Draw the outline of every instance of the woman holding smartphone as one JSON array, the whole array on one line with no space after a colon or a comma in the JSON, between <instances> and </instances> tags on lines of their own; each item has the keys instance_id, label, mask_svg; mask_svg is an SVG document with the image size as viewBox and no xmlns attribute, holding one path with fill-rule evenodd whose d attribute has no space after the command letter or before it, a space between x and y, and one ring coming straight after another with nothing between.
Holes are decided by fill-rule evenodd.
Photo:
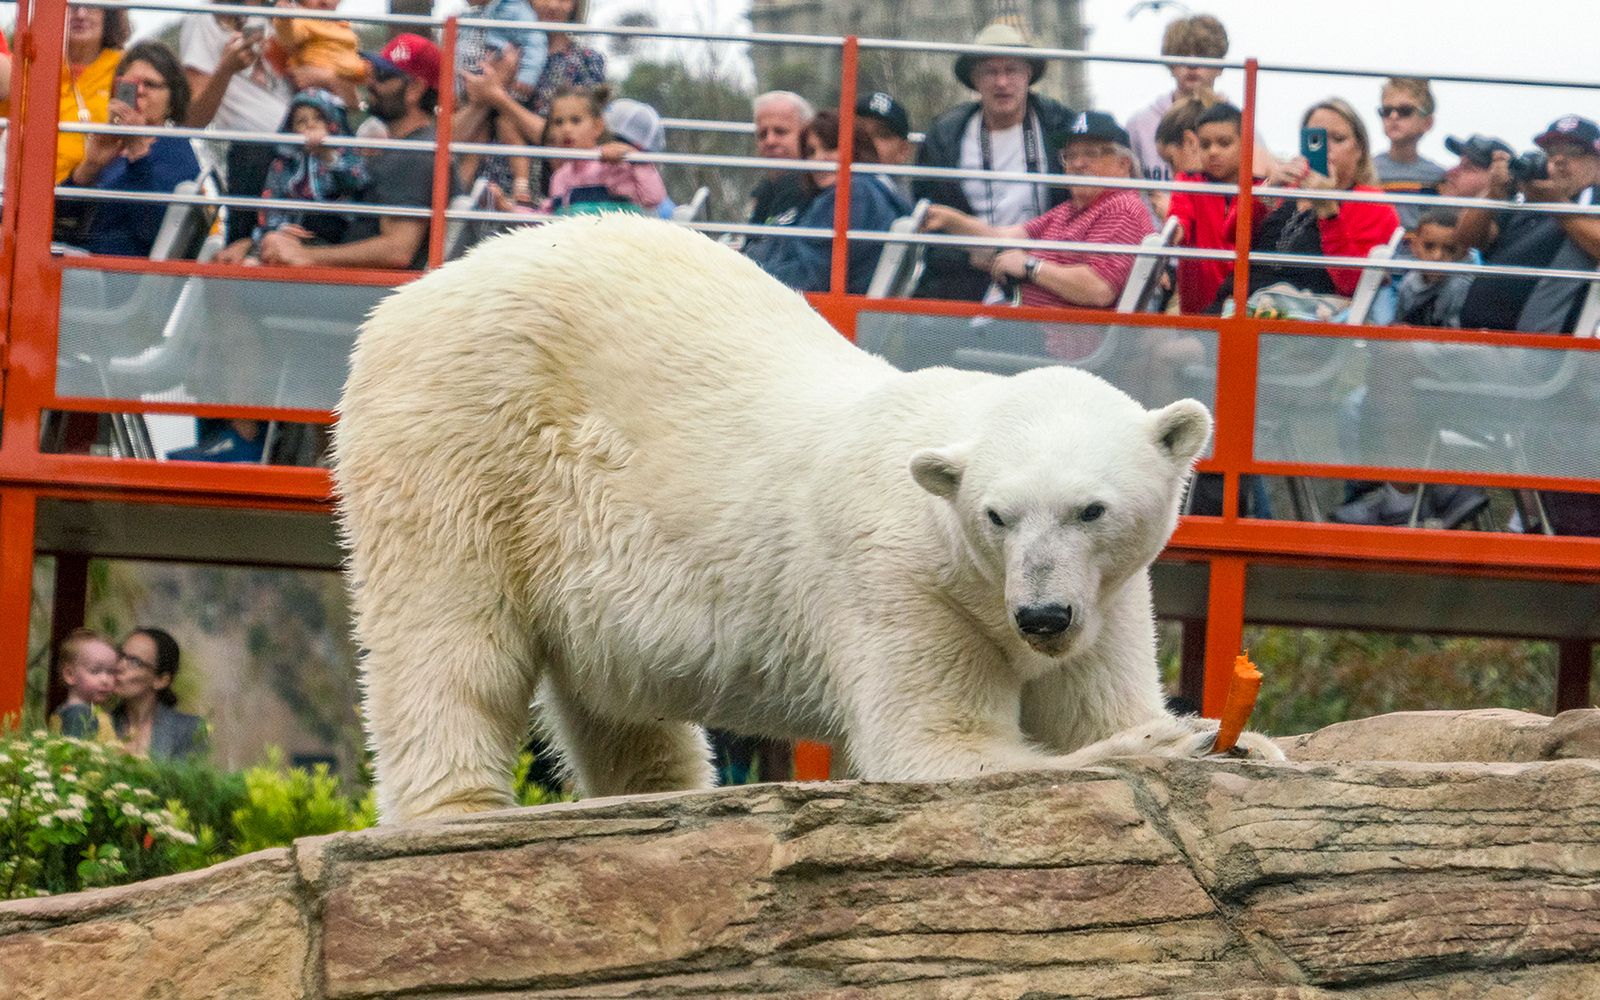
<instances>
[{"instance_id":1,"label":"woman holding smartphone","mask_svg":"<svg viewBox=\"0 0 1600 1000\"><path fill-rule=\"evenodd\" d=\"M178 183L198 177L199 165L188 139L160 137L89 135L84 157L67 178L68 185L111 191L146 192L171 192ZM109 105L109 122L114 125L145 126L170 126L185 116L190 97L189 86L175 55L164 43L144 40L128 48L117 67L112 98ZM97 201L82 203L84 224L79 235L70 241L93 253L132 256L148 256L168 205L154 201Z\"/></svg>"},{"instance_id":2,"label":"woman holding smartphone","mask_svg":"<svg viewBox=\"0 0 1600 1000\"><path fill-rule=\"evenodd\" d=\"M1265 180L1269 186L1301 188L1309 193L1321 191L1379 191L1367 130L1352 106L1341 98L1329 98L1309 108L1302 120L1302 155L1272 167ZM1388 242L1400 224L1396 210L1391 205L1369 202L1344 202L1307 196L1280 204L1263 224L1253 248L1261 250L1362 258L1375 246ZM1250 267L1251 291L1281 279L1312 292L1348 296L1354 293L1362 272L1360 268Z\"/></svg>"}]
</instances>

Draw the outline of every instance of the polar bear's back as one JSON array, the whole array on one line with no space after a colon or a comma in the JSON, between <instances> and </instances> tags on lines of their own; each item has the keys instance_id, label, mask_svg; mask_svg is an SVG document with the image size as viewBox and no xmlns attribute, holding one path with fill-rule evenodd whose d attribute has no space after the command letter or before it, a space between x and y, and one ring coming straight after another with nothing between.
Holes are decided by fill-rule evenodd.
<instances>
[{"instance_id":1,"label":"polar bear's back","mask_svg":"<svg viewBox=\"0 0 1600 1000\"><path fill-rule=\"evenodd\" d=\"M645 394L722 406L724 384L733 379L742 393L775 393L804 386L807 370L883 372L888 367L850 346L794 293L775 282L749 260L699 234L658 221L620 214L569 220L505 235L481 245L464 259L399 290L376 309L358 340L349 389L360 393L368 378L404 379L414 387L435 386L453 402L487 387L472 382L473 374L502 381L506 367L527 366L519 374L556 378L569 388L634 386Z\"/></svg>"}]
</instances>

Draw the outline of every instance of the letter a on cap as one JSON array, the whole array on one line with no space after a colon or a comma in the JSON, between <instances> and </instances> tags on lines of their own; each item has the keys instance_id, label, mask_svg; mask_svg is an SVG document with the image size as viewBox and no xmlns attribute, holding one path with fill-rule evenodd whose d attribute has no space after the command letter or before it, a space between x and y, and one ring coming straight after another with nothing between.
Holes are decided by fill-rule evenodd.
<instances>
[{"instance_id":1,"label":"letter a on cap","mask_svg":"<svg viewBox=\"0 0 1600 1000\"><path fill-rule=\"evenodd\" d=\"M1077 134L1087 133L1089 126L1086 112L1080 112L1074 121L1071 127L1071 132Z\"/></svg>"}]
</instances>

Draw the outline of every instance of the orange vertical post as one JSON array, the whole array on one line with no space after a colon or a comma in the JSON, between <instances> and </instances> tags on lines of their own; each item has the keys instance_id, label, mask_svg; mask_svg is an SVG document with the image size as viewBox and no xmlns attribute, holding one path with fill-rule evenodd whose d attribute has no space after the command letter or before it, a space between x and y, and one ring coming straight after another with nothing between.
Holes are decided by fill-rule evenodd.
<instances>
[{"instance_id":1,"label":"orange vertical post","mask_svg":"<svg viewBox=\"0 0 1600 1000\"><path fill-rule=\"evenodd\" d=\"M1241 652L1247 563L1242 558L1219 557L1211 560L1206 635L1205 664L1201 709L1204 716L1218 718L1224 707L1234 657Z\"/></svg>"},{"instance_id":2,"label":"orange vertical post","mask_svg":"<svg viewBox=\"0 0 1600 1000\"><path fill-rule=\"evenodd\" d=\"M831 295L844 295L847 291L848 263L848 248L845 235L849 228L850 208L850 183L853 160L853 139L857 87L858 41L854 35L845 39L841 53L841 79L839 112L840 126L837 156L838 171L835 186L834 238L832 244L830 290Z\"/></svg>"},{"instance_id":3,"label":"orange vertical post","mask_svg":"<svg viewBox=\"0 0 1600 1000\"><path fill-rule=\"evenodd\" d=\"M1223 467L1222 517L1236 520L1242 505L1240 462L1248 460L1253 441L1257 341L1255 332L1241 325L1224 325L1219 332L1217 394L1214 403L1218 421L1214 454ZM1245 65L1245 89L1242 121L1234 283L1235 317L1244 315L1249 285L1249 254L1253 229L1253 160L1256 141L1255 118L1257 99L1257 61L1249 58Z\"/></svg>"},{"instance_id":4,"label":"orange vertical post","mask_svg":"<svg viewBox=\"0 0 1600 1000\"><path fill-rule=\"evenodd\" d=\"M829 779L831 767L831 748L826 744L810 741L797 741L794 746L793 755L793 778L798 781L822 781Z\"/></svg>"},{"instance_id":5,"label":"orange vertical post","mask_svg":"<svg viewBox=\"0 0 1600 1000\"><path fill-rule=\"evenodd\" d=\"M428 262L430 268L438 268L443 262L448 223L445 214L449 204L453 166L450 149L453 139L453 117L456 102L455 81L455 59L458 31L457 17L451 16L445 22L442 34L440 76L438 83L439 105L436 129Z\"/></svg>"},{"instance_id":6,"label":"orange vertical post","mask_svg":"<svg viewBox=\"0 0 1600 1000\"><path fill-rule=\"evenodd\" d=\"M0 722L18 715L22 708L25 691L31 600L35 521L35 498L32 492L20 489L0 489L0 625L0 711Z\"/></svg>"},{"instance_id":7,"label":"orange vertical post","mask_svg":"<svg viewBox=\"0 0 1600 1000\"><path fill-rule=\"evenodd\" d=\"M41 405L53 395L54 358L59 310L59 278L50 272L57 122L55 113L21 113L23 100L32 102L35 112L53 107L61 84L66 0L40 0L34 6L25 34L19 37L12 79L12 130L21 130L11 147L20 152L19 163L7 165L6 211L14 211L12 225L8 344L5 375L4 435L0 437L0 471L10 459L37 455ZM0 664L0 675L11 668Z\"/></svg>"}]
</instances>

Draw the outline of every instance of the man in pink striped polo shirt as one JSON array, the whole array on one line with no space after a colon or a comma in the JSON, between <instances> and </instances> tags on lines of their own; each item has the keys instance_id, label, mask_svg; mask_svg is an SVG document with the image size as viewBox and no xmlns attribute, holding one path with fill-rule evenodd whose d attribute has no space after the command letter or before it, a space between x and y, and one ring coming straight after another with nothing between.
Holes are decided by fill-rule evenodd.
<instances>
[{"instance_id":1,"label":"man in pink striped polo shirt","mask_svg":"<svg viewBox=\"0 0 1600 1000\"><path fill-rule=\"evenodd\" d=\"M988 237L1133 246L1157 229L1150 209L1137 190L1073 185L1070 200L1021 225L995 227L949 206L931 206L925 226L926 230ZM1134 255L1061 250L979 249L971 253L973 267L989 272L998 285L1020 282L1020 304L1031 306L1069 306L1111 308L1119 297L1134 263ZM1137 176L1138 166L1129 145L1129 134L1108 114L1088 110L1073 117L1061 156L1067 174L1125 178Z\"/></svg>"}]
</instances>

